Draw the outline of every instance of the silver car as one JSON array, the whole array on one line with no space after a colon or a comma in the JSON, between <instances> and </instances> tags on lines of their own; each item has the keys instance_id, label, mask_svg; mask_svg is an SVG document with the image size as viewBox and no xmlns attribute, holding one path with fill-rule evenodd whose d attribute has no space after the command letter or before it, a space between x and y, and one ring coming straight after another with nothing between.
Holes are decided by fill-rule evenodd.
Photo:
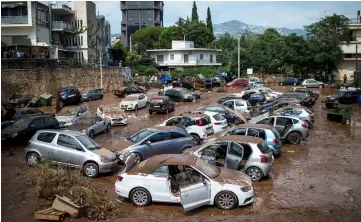
<instances>
[{"instance_id":1,"label":"silver car","mask_svg":"<svg viewBox=\"0 0 361 222\"><path fill-rule=\"evenodd\" d=\"M94 117L90 117L84 118L71 125L67 127L67 129L80 132L92 138L96 135L101 133L110 131L111 129L111 125L110 120L106 119L103 119L98 116Z\"/></svg>"},{"instance_id":2,"label":"silver car","mask_svg":"<svg viewBox=\"0 0 361 222\"><path fill-rule=\"evenodd\" d=\"M116 155L119 156L126 152L133 152L136 156L136 160L139 162L150 157L155 155L166 154L180 154L184 150L191 147L195 146L197 142L194 139L184 128L177 126L155 126L155 127L144 129L129 137L118 145L118 151L116 151Z\"/></svg>"},{"instance_id":3,"label":"silver car","mask_svg":"<svg viewBox=\"0 0 361 222\"><path fill-rule=\"evenodd\" d=\"M68 126L74 123L80 119L90 116L89 110L87 106L78 106L80 107L70 108L64 108L55 115L55 117L58 121L61 127L62 126Z\"/></svg>"},{"instance_id":4,"label":"silver car","mask_svg":"<svg viewBox=\"0 0 361 222\"><path fill-rule=\"evenodd\" d=\"M302 120L307 123L308 127L311 128L313 127L315 121L315 117L312 111L312 110L309 109L305 107L299 106L286 106L274 111L273 110L273 115L286 115L299 117Z\"/></svg>"},{"instance_id":5,"label":"silver car","mask_svg":"<svg viewBox=\"0 0 361 222\"><path fill-rule=\"evenodd\" d=\"M279 132L282 139L292 144L300 144L302 140L306 141L309 135L308 126L305 122L297 117L292 116L288 116L276 115L269 116L269 113L265 113L250 120L248 123L253 124L265 124L274 126L278 131Z\"/></svg>"},{"instance_id":6,"label":"silver car","mask_svg":"<svg viewBox=\"0 0 361 222\"><path fill-rule=\"evenodd\" d=\"M212 164L218 166L241 171L246 173L254 181L260 181L271 173L274 160L271 150L265 142L261 138L246 136L230 135L232 136L224 136L198 147L191 148L186 150L185 153L189 153L203 159Z\"/></svg>"},{"instance_id":7,"label":"silver car","mask_svg":"<svg viewBox=\"0 0 361 222\"><path fill-rule=\"evenodd\" d=\"M324 87L324 83L319 81L317 81L313 79L306 79L300 84L303 86L311 88L322 88Z\"/></svg>"},{"instance_id":8,"label":"silver car","mask_svg":"<svg viewBox=\"0 0 361 222\"><path fill-rule=\"evenodd\" d=\"M83 101L90 101L98 99L102 99L103 97L103 90L101 89L96 89L92 90L84 91L82 94Z\"/></svg>"},{"instance_id":9,"label":"silver car","mask_svg":"<svg viewBox=\"0 0 361 222\"><path fill-rule=\"evenodd\" d=\"M118 161L114 153L104 148L102 148L94 141L87 136L77 132L68 130L39 130L31 139L28 145L25 149L27 163L30 165L35 165L41 160L48 159L55 163L73 167L83 169L85 175L92 178L97 177L99 173L104 173L113 171L118 166Z\"/></svg>"}]
</instances>

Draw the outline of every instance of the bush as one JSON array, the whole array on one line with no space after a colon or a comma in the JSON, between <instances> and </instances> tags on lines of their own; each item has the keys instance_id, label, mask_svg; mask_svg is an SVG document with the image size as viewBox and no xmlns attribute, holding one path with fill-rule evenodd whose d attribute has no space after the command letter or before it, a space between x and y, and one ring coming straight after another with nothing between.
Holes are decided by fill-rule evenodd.
<instances>
[{"instance_id":1,"label":"bush","mask_svg":"<svg viewBox=\"0 0 361 222\"><path fill-rule=\"evenodd\" d=\"M56 195L65 196L69 197L73 202L79 205L84 206L86 218L94 220L106 220L113 216L118 217L113 213L117 213L115 202L110 200L105 199L106 193L105 191L98 188L95 190L95 185L82 175L81 170L75 170L65 167L57 166L47 163L43 163L34 167L35 188L36 194L39 199L39 203L43 205L42 207L50 207Z\"/></svg>"}]
</instances>

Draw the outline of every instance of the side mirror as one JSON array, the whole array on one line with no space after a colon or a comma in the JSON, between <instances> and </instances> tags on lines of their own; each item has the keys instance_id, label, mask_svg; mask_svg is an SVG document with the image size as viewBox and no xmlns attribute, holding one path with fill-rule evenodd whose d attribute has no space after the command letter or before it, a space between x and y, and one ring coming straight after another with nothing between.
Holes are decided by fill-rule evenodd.
<instances>
[{"instance_id":1,"label":"side mirror","mask_svg":"<svg viewBox=\"0 0 361 222\"><path fill-rule=\"evenodd\" d=\"M149 140L145 143L148 145L152 144L151 143Z\"/></svg>"},{"instance_id":2,"label":"side mirror","mask_svg":"<svg viewBox=\"0 0 361 222\"><path fill-rule=\"evenodd\" d=\"M84 151L82 147L78 146L76 148L77 151Z\"/></svg>"},{"instance_id":3,"label":"side mirror","mask_svg":"<svg viewBox=\"0 0 361 222\"><path fill-rule=\"evenodd\" d=\"M82 113L78 113L77 116L82 116Z\"/></svg>"},{"instance_id":4,"label":"side mirror","mask_svg":"<svg viewBox=\"0 0 361 222\"><path fill-rule=\"evenodd\" d=\"M30 125L29 128L34 129L35 127L35 125Z\"/></svg>"}]
</instances>

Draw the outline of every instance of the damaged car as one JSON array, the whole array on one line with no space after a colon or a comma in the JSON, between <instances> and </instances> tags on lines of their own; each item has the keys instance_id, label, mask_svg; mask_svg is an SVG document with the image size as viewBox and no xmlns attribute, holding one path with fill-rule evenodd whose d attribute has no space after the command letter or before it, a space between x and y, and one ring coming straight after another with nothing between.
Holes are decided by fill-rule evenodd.
<instances>
[{"instance_id":1,"label":"damaged car","mask_svg":"<svg viewBox=\"0 0 361 222\"><path fill-rule=\"evenodd\" d=\"M65 127L69 126L76 122L80 119L85 118L90 116L90 114L87 106L79 106L81 107L71 108L64 108L55 115L55 117L59 122L60 126Z\"/></svg>"},{"instance_id":2,"label":"damaged car","mask_svg":"<svg viewBox=\"0 0 361 222\"><path fill-rule=\"evenodd\" d=\"M124 171L118 175L115 185L115 192L118 198L130 200L135 206L145 207L152 202L181 203L185 212L192 210L205 205L214 205L223 210L229 210L241 206L249 205L254 202L254 192L251 179L243 173L233 170L214 166L201 159L191 155L173 154L167 154L154 156L138 164L131 156L126 156L126 167Z\"/></svg>"},{"instance_id":3,"label":"damaged car","mask_svg":"<svg viewBox=\"0 0 361 222\"><path fill-rule=\"evenodd\" d=\"M111 126L123 126L128 124L128 116L124 111L124 110L119 107L109 107L101 105L97 109L97 113L95 114L103 119L108 119L110 122Z\"/></svg>"},{"instance_id":4,"label":"damaged car","mask_svg":"<svg viewBox=\"0 0 361 222\"><path fill-rule=\"evenodd\" d=\"M81 119L75 123L67 127L67 129L83 133L93 139L95 135L105 132L109 132L111 129L111 124L109 120L107 119L103 119L98 116L94 117L89 117Z\"/></svg>"},{"instance_id":5,"label":"damaged car","mask_svg":"<svg viewBox=\"0 0 361 222\"><path fill-rule=\"evenodd\" d=\"M188 153L196 156L215 166L223 167L244 172L254 181L261 181L263 178L269 176L272 170L274 158L270 148L264 140L257 137L233 135L226 135L228 136L223 136L209 142L199 147L188 148L184 153Z\"/></svg>"}]
</instances>

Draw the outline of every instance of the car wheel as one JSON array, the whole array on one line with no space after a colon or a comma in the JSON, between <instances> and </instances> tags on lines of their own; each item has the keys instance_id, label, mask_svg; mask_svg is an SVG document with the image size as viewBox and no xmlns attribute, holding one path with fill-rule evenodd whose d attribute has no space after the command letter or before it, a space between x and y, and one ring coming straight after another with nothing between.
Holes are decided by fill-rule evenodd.
<instances>
[{"instance_id":1,"label":"car wheel","mask_svg":"<svg viewBox=\"0 0 361 222\"><path fill-rule=\"evenodd\" d=\"M149 105L149 102L146 102L146 107L150 106Z\"/></svg>"},{"instance_id":2,"label":"car wheel","mask_svg":"<svg viewBox=\"0 0 361 222\"><path fill-rule=\"evenodd\" d=\"M300 143L302 139L301 135L299 133L295 132L291 132L288 136L288 138L287 136L289 142L292 144L300 144Z\"/></svg>"},{"instance_id":3,"label":"car wheel","mask_svg":"<svg viewBox=\"0 0 361 222\"><path fill-rule=\"evenodd\" d=\"M107 132L111 131L111 124L109 122L106 128L105 132Z\"/></svg>"},{"instance_id":4,"label":"car wheel","mask_svg":"<svg viewBox=\"0 0 361 222\"><path fill-rule=\"evenodd\" d=\"M89 133L89 137L93 139L94 137L94 130L91 130Z\"/></svg>"},{"instance_id":5,"label":"car wheel","mask_svg":"<svg viewBox=\"0 0 361 222\"><path fill-rule=\"evenodd\" d=\"M40 156L36 153L29 153L26 158L27 160L27 162L29 166L33 166L39 163L40 161Z\"/></svg>"},{"instance_id":6,"label":"car wheel","mask_svg":"<svg viewBox=\"0 0 361 222\"><path fill-rule=\"evenodd\" d=\"M237 118L235 119L233 124L236 125L238 125L242 123L242 120L239 118Z\"/></svg>"},{"instance_id":7,"label":"car wheel","mask_svg":"<svg viewBox=\"0 0 361 222\"><path fill-rule=\"evenodd\" d=\"M136 105L134 109L137 111L138 109L138 105Z\"/></svg>"},{"instance_id":8,"label":"car wheel","mask_svg":"<svg viewBox=\"0 0 361 222\"><path fill-rule=\"evenodd\" d=\"M149 110L149 114L153 114L153 112Z\"/></svg>"},{"instance_id":9,"label":"car wheel","mask_svg":"<svg viewBox=\"0 0 361 222\"><path fill-rule=\"evenodd\" d=\"M323 88L323 85L319 85L319 88Z\"/></svg>"},{"instance_id":10,"label":"car wheel","mask_svg":"<svg viewBox=\"0 0 361 222\"><path fill-rule=\"evenodd\" d=\"M262 170L257 167L251 167L246 170L246 174L253 180L251 181L259 181L263 178L263 174Z\"/></svg>"},{"instance_id":11,"label":"car wheel","mask_svg":"<svg viewBox=\"0 0 361 222\"><path fill-rule=\"evenodd\" d=\"M142 188L136 188L131 192L130 197L130 199L133 203L134 205L139 206L146 206L150 204L151 200L151 196L149 192L146 189Z\"/></svg>"},{"instance_id":12,"label":"car wheel","mask_svg":"<svg viewBox=\"0 0 361 222\"><path fill-rule=\"evenodd\" d=\"M61 110L64 106L64 104L61 100L59 103L59 107Z\"/></svg>"},{"instance_id":13,"label":"car wheel","mask_svg":"<svg viewBox=\"0 0 361 222\"><path fill-rule=\"evenodd\" d=\"M135 155L136 161L137 162L141 162L142 161L142 157L140 153L132 153Z\"/></svg>"},{"instance_id":14,"label":"car wheel","mask_svg":"<svg viewBox=\"0 0 361 222\"><path fill-rule=\"evenodd\" d=\"M92 178L94 178L98 176L99 172L99 168L97 164L93 163L89 163L84 166L84 173L87 177Z\"/></svg>"},{"instance_id":15,"label":"car wheel","mask_svg":"<svg viewBox=\"0 0 361 222\"><path fill-rule=\"evenodd\" d=\"M103 95L102 96L101 94L100 99L103 99Z\"/></svg>"},{"instance_id":16,"label":"car wheel","mask_svg":"<svg viewBox=\"0 0 361 222\"><path fill-rule=\"evenodd\" d=\"M236 195L231 192L225 191L224 191L216 195L215 202L217 207L223 210L229 210L234 208L237 206L238 202Z\"/></svg>"},{"instance_id":17,"label":"car wheel","mask_svg":"<svg viewBox=\"0 0 361 222\"><path fill-rule=\"evenodd\" d=\"M199 136L195 134L191 134L191 135L194 139L196 141L197 145L200 145L201 144L201 140Z\"/></svg>"},{"instance_id":18,"label":"car wheel","mask_svg":"<svg viewBox=\"0 0 361 222\"><path fill-rule=\"evenodd\" d=\"M92 98L90 97L87 99L90 101L92 101Z\"/></svg>"}]
</instances>

